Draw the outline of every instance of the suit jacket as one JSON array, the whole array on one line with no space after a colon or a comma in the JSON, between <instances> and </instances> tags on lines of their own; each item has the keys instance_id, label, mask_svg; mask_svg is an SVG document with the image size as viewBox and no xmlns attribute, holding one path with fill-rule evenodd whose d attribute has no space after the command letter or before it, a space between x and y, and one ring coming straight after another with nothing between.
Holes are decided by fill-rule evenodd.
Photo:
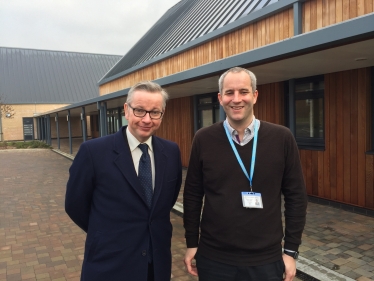
<instances>
[{"instance_id":1,"label":"suit jacket","mask_svg":"<svg viewBox=\"0 0 374 281\"><path fill-rule=\"evenodd\" d=\"M170 220L170 212L178 196L181 184L181 169L180 150L175 143L153 136L152 141L155 163L155 184L152 209L148 208L142 187L137 177L127 139L123 135L124 126L120 131L115 134L84 142L81 146L69 170L70 176L67 185L65 208L66 212L75 223L87 233L81 280L93 281L116 280L143 281L147 280L148 254L148 245L151 238L152 246L155 281L165 281L170 280L171 272L171 249L172 226Z\"/></svg>"}]
</instances>

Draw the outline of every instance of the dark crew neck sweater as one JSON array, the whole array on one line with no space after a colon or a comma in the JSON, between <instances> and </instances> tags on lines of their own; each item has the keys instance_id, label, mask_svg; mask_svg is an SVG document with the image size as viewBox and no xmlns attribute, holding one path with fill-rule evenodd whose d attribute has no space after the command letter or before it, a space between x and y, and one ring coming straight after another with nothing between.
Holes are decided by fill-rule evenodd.
<instances>
[{"instance_id":1,"label":"dark crew neck sweater","mask_svg":"<svg viewBox=\"0 0 374 281\"><path fill-rule=\"evenodd\" d=\"M302 172L297 145L291 132L285 127L262 121L258 133L258 140L253 179L253 192L261 193L263 204L263 209L251 209L243 207L241 192L250 190L249 182L242 170L228 141L222 122L217 123L209 127L199 130L194 137L184 191L184 222L186 242L188 248L198 247L199 254L216 261L239 266L254 266L270 263L281 259L282 239L284 235L284 248L296 251L301 243L301 237L305 222L307 200L305 185ZM249 175L251 162L253 143L253 138L248 144L241 146L234 143ZM285 236L283 233L281 207L281 193L284 193L285 207Z\"/></svg>"}]
</instances>

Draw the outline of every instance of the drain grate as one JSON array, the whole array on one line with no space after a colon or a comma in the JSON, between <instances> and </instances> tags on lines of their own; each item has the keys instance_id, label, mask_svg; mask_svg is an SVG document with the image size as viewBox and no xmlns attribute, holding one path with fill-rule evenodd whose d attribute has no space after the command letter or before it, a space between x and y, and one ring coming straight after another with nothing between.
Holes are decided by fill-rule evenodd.
<instances>
[{"instance_id":1,"label":"drain grate","mask_svg":"<svg viewBox=\"0 0 374 281\"><path fill-rule=\"evenodd\" d=\"M298 270L297 269L296 277L304 281L320 281L320 280L313 277L305 273Z\"/></svg>"}]
</instances>

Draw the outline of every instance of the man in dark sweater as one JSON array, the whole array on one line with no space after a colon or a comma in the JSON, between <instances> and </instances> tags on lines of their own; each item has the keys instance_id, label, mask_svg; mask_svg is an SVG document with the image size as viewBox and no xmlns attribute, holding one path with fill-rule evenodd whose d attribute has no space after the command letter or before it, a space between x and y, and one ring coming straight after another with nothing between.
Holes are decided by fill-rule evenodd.
<instances>
[{"instance_id":1,"label":"man in dark sweater","mask_svg":"<svg viewBox=\"0 0 374 281\"><path fill-rule=\"evenodd\" d=\"M196 134L193 142L184 192L184 223L187 248L184 262L190 274L198 276L200 281L239 281L293 280L296 273L296 260L306 217L307 196L297 146L293 136L287 128L255 119L252 108L257 99L256 78L253 73L243 68L235 67L224 73L219 80L219 89L218 98L227 116L226 120L200 130ZM281 206L281 194L284 194L285 210L285 234L283 234ZM282 255L282 240L284 236L284 250ZM191 262L196 258L196 266Z\"/></svg>"}]
</instances>

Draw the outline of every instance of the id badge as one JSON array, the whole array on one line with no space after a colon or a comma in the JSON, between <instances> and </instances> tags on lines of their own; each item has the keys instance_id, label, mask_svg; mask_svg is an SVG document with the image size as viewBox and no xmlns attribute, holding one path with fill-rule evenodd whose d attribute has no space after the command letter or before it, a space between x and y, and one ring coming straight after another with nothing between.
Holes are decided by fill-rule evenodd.
<instances>
[{"instance_id":1,"label":"id badge","mask_svg":"<svg viewBox=\"0 0 374 281\"><path fill-rule=\"evenodd\" d=\"M248 208L263 208L261 193L249 192L242 192L242 197L243 207Z\"/></svg>"}]
</instances>

